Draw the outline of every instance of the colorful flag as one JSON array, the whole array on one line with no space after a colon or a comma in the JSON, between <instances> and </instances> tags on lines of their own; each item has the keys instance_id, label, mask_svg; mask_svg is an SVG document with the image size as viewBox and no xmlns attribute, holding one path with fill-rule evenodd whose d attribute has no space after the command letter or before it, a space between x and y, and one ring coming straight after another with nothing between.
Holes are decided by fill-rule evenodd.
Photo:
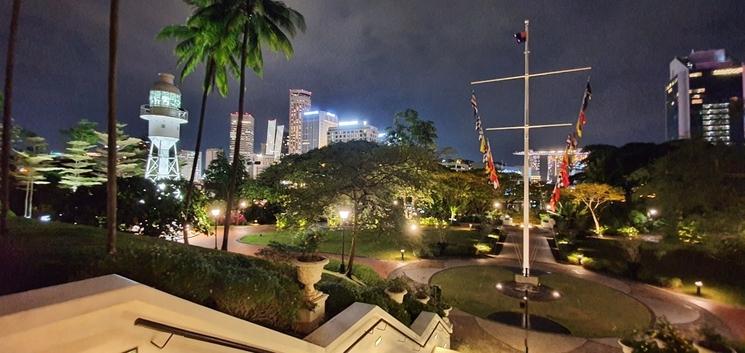
<instances>
[{"instance_id":1,"label":"colorful flag","mask_svg":"<svg viewBox=\"0 0 745 353\"><path fill-rule=\"evenodd\" d=\"M558 203L560 199L560 188L558 182L554 187L550 200L549 205L549 207L552 212L556 212L556 206Z\"/></svg>"},{"instance_id":2,"label":"colorful flag","mask_svg":"<svg viewBox=\"0 0 745 353\"><path fill-rule=\"evenodd\" d=\"M569 158L568 153L565 152L560 169L561 179L561 183L560 183L562 187L567 187L570 185L569 172Z\"/></svg>"},{"instance_id":3,"label":"colorful flag","mask_svg":"<svg viewBox=\"0 0 745 353\"><path fill-rule=\"evenodd\" d=\"M484 164L485 172L488 176L488 180L496 190L499 186L499 183L497 171L493 160L489 142L484 133L478 108L478 103L474 92L473 92L470 100L475 120L475 130L477 131L479 140L479 149L482 154L482 161Z\"/></svg>"},{"instance_id":4,"label":"colorful flag","mask_svg":"<svg viewBox=\"0 0 745 353\"><path fill-rule=\"evenodd\" d=\"M528 37L528 33L526 31L522 31L514 34L513 36L515 39L517 44L520 44L526 42Z\"/></svg>"},{"instance_id":5,"label":"colorful flag","mask_svg":"<svg viewBox=\"0 0 745 353\"><path fill-rule=\"evenodd\" d=\"M576 136L581 139L584 126L586 123L586 111L590 100L592 95L591 87L589 79L588 80L582 101L582 103L578 118L576 125Z\"/></svg>"}]
</instances>

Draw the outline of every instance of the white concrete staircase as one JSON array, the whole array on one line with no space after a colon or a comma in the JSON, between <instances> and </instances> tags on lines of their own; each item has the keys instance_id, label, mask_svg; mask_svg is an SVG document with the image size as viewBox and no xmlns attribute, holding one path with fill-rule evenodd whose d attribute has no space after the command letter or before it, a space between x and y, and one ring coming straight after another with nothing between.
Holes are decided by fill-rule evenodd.
<instances>
[{"instance_id":1,"label":"white concrete staircase","mask_svg":"<svg viewBox=\"0 0 745 353\"><path fill-rule=\"evenodd\" d=\"M132 353L155 352L250 352L262 353L413 352L454 352L449 349L452 327L448 321L433 313L423 312L409 328L378 307L357 302L302 339L287 335L222 313L179 298L116 275L109 275L0 297L0 352L96 352Z\"/></svg>"}]
</instances>

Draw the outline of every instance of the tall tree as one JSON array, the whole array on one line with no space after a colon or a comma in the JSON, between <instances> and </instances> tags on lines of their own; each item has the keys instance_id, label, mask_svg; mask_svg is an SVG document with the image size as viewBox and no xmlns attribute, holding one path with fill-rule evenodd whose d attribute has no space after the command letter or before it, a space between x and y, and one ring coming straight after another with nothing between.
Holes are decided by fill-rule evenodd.
<instances>
[{"instance_id":1,"label":"tall tree","mask_svg":"<svg viewBox=\"0 0 745 353\"><path fill-rule=\"evenodd\" d=\"M575 203L585 207L590 213L594 222L596 235L602 235L602 231L598 216L599 210L611 202L624 201L624 195L619 189L606 184L586 183L581 183L570 189L570 194Z\"/></svg>"},{"instance_id":2,"label":"tall tree","mask_svg":"<svg viewBox=\"0 0 745 353\"><path fill-rule=\"evenodd\" d=\"M434 122L422 120L416 110L410 109L396 113L394 117L393 126L386 128L387 143L397 145L411 145L426 148L434 151L436 147L437 134Z\"/></svg>"},{"instance_id":3,"label":"tall tree","mask_svg":"<svg viewBox=\"0 0 745 353\"><path fill-rule=\"evenodd\" d=\"M59 183L63 188L68 188L75 192L80 186L92 186L99 185L107 179L98 172L97 164L93 156L93 150L96 145L80 140L67 141L67 146L62 158L60 174L61 174L61 179Z\"/></svg>"},{"instance_id":4,"label":"tall tree","mask_svg":"<svg viewBox=\"0 0 745 353\"><path fill-rule=\"evenodd\" d=\"M13 0L7 51L6 56L5 79L3 96L4 98L2 127L2 144L0 150L0 175L2 192L0 203L0 236L7 234L7 217L9 205L10 187L10 169L11 137L12 124L11 120L13 89L13 76L15 60L15 49L17 38L21 0Z\"/></svg>"},{"instance_id":5,"label":"tall tree","mask_svg":"<svg viewBox=\"0 0 745 353\"><path fill-rule=\"evenodd\" d=\"M136 176L142 176L144 173L144 156L147 152L144 142L141 139L129 136L124 131L125 124L117 124L116 145L116 177L125 178ZM95 131L94 132L98 140L98 146L95 156L104 173L108 173L109 138L108 134Z\"/></svg>"},{"instance_id":6,"label":"tall tree","mask_svg":"<svg viewBox=\"0 0 745 353\"><path fill-rule=\"evenodd\" d=\"M108 117L107 122L108 146L116 146L117 142L116 94L116 77L118 34L118 20L119 0L110 0L109 33L108 83L107 97L108 99ZM116 253L117 227L117 148L108 148L107 173L107 252L112 255Z\"/></svg>"},{"instance_id":7,"label":"tall tree","mask_svg":"<svg viewBox=\"0 0 745 353\"><path fill-rule=\"evenodd\" d=\"M293 36L297 31L306 29L303 16L298 12L290 8L282 2L274 0L215 0L198 12L198 16L203 16L213 20L222 19L227 27L226 31L234 40L241 39L241 45L239 50L240 60L240 72L238 118L231 176L226 201L227 213L233 209L234 196L239 168L244 168L239 162L239 154L244 111L246 69L246 64L260 77L263 72L262 46L267 45L272 51L284 53L288 60L293 54L292 45L288 36ZM230 217L226 217L222 246L222 250L227 250L230 225Z\"/></svg>"},{"instance_id":8,"label":"tall tree","mask_svg":"<svg viewBox=\"0 0 745 353\"><path fill-rule=\"evenodd\" d=\"M228 27L224 18L215 18L197 15L205 8L210 5L210 1L200 0L186 0L186 2L194 7L194 14L188 18L184 25L174 25L165 27L159 34L158 39L173 38L180 41L175 49L175 54L178 58L178 64L183 67L180 76L182 81L189 75L195 71L199 64L205 64L205 73L202 85L202 94L197 134L191 171L186 191L185 204L184 210L189 211L194 191L194 183L196 168L201 150L207 99L214 86L217 86L218 93L224 97L228 94L228 69L232 69L233 72L238 71L238 64L234 55L237 45L227 31ZM193 214L184 213L183 218L184 225L190 224ZM183 226L183 243L188 244L188 226Z\"/></svg>"},{"instance_id":9,"label":"tall tree","mask_svg":"<svg viewBox=\"0 0 745 353\"><path fill-rule=\"evenodd\" d=\"M45 173L59 169L52 165L53 157L47 153L47 144L44 138L39 136L30 136L25 138L25 148L16 152L14 164L16 169L13 175L16 180L18 185L25 190L24 205L24 218L32 218L34 187L36 185L40 185L49 184Z\"/></svg>"}]
</instances>

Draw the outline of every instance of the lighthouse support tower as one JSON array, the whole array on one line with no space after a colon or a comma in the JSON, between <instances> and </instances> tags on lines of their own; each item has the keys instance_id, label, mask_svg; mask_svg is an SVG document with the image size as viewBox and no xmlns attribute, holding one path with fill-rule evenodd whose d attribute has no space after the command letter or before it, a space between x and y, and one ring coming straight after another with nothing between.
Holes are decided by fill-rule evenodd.
<instances>
[{"instance_id":1,"label":"lighthouse support tower","mask_svg":"<svg viewBox=\"0 0 745 353\"><path fill-rule=\"evenodd\" d=\"M151 142L145 171L145 177L153 181L165 179L180 179L177 145L180 133L180 125L188 122L188 112L181 108L181 92L174 84L174 75L166 73L158 73L159 79L154 84L149 93L149 104L140 106L140 117L148 122L148 137Z\"/></svg>"}]
</instances>

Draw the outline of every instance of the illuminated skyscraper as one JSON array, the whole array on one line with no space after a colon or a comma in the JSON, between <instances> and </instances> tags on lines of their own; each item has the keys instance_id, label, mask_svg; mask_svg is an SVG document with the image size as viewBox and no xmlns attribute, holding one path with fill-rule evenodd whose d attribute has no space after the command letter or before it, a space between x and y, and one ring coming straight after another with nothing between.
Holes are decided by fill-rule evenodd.
<instances>
[{"instance_id":1,"label":"illuminated skyscraper","mask_svg":"<svg viewBox=\"0 0 745 353\"><path fill-rule=\"evenodd\" d=\"M724 48L715 50L695 51L686 57L678 57L672 60L669 66L670 80L666 87L666 139L670 140L691 138L728 144L745 142L745 130L743 122L743 84L743 64L726 54Z\"/></svg>"},{"instance_id":2,"label":"illuminated skyscraper","mask_svg":"<svg viewBox=\"0 0 745 353\"><path fill-rule=\"evenodd\" d=\"M180 150L178 154L179 155L180 169L181 177L186 180L189 180L192 169L192 165L195 154L195 152L191 150ZM195 180L198 181L202 179L202 164L203 158L200 152L196 166L195 176Z\"/></svg>"},{"instance_id":3,"label":"illuminated skyscraper","mask_svg":"<svg viewBox=\"0 0 745 353\"><path fill-rule=\"evenodd\" d=\"M243 157L246 162L253 158L254 150L254 117L248 113L244 113L242 125L242 129L239 154ZM232 162L235 146L238 121L238 113L231 113L230 118L231 122L230 127L230 140L228 160Z\"/></svg>"},{"instance_id":4,"label":"illuminated skyscraper","mask_svg":"<svg viewBox=\"0 0 745 353\"><path fill-rule=\"evenodd\" d=\"M288 149L288 154L298 154L302 153L303 131L303 113L309 109L311 105L311 92L300 89L290 89L289 94L289 126Z\"/></svg>"},{"instance_id":5,"label":"illuminated skyscraper","mask_svg":"<svg viewBox=\"0 0 745 353\"><path fill-rule=\"evenodd\" d=\"M329 129L338 126L338 120L335 114L323 111L308 111L310 112L303 112L301 153L305 153L311 150L324 147L328 144L328 133Z\"/></svg>"},{"instance_id":6,"label":"illuminated skyscraper","mask_svg":"<svg viewBox=\"0 0 745 353\"><path fill-rule=\"evenodd\" d=\"M204 166L205 174L213 160L218 159L219 155L224 153L223 149L221 148L207 148L205 151Z\"/></svg>"},{"instance_id":7,"label":"illuminated skyscraper","mask_svg":"<svg viewBox=\"0 0 745 353\"><path fill-rule=\"evenodd\" d=\"M273 119L268 121L267 128L267 136L266 138L264 154L271 156L276 161L280 160L282 149L282 140L284 132L284 125L277 125L277 119Z\"/></svg>"}]
</instances>

